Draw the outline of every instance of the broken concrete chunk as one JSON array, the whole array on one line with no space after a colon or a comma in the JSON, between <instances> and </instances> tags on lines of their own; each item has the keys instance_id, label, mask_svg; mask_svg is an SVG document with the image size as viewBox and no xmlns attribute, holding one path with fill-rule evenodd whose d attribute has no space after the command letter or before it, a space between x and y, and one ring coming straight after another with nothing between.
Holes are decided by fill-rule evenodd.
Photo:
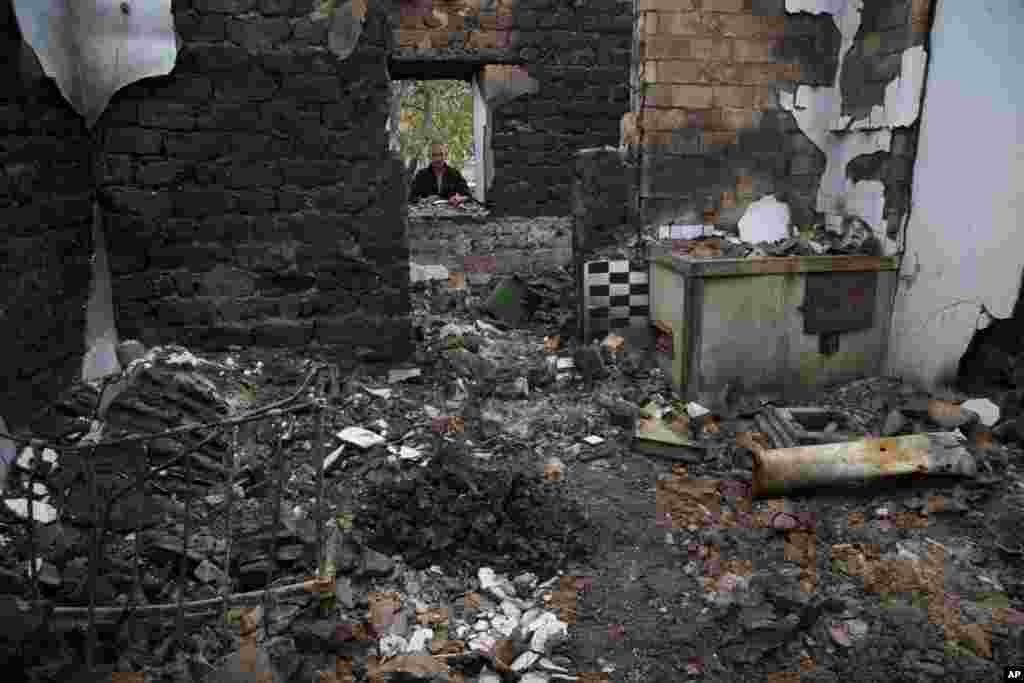
<instances>
[{"instance_id":1,"label":"broken concrete chunk","mask_svg":"<svg viewBox=\"0 0 1024 683\"><path fill-rule=\"evenodd\" d=\"M582 439L589 445L595 446L601 444L606 440L601 437L594 435L588 435Z\"/></svg>"},{"instance_id":2,"label":"broken concrete chunk","mask_svg":"<svg viewBox=\"0 0 1024 683\"><path fill-rule=\"evenodd\" d=\"M710 411L699 404L694 402L688 402L686 408L689 417L696 419L710 413Z\"/></svg>"},{"instance_id":3,"label":"broken concrete chunk","mask_svg":"<svg viewBox=\"0 0 1024 683\"><path fill-rule=\"evenodd\" d=\"M360 427L348 427L337 434L338 438L346 442L365 449L385 443L385 439L379 435L375 433Z\"/></svg>"},{"instance_id":4,"label":"broken concrete chunk","mask_svg":"<svg viewBox=\"0 0 1024 683\"><path fill-rule=\"evenodd\" d=\"M429 628L422 627L415 629L408 641L406 652L411 653L427 653L430 641L433 639L433 630Z\"/></svg>"},{"instance_id":5,"label":"broken concrete chunk","mask_svg":"<svg viewBox=\"0 0 1024 683\"><path fill-rule=\"evenodd\" d=\"M740 239L749 243L774 242L789 237L790 211L788 204L779 201L772 195L768 195L750 205L739 222Z\"/></svg>"},{"instance_id":6,"label":"broken concrete chunk","mask_svg":"<svg viewBox=\"0 0 1024 683\"><path fill-rule=\"evenodd\" d=\"M448 280L450 276L448 269L441 265L423 265L410 263L410 279L412 283L436 280Z\"/></svg>"},{"instance_id":7,"label":"broken concrete chunk","mask_svg":"<svg viewBox=\"0 0 1024 683\"><path fill-rule=\"evenodd\" d=\"M402 382L417 378L422 375L422 371L418 368L397 368L389 370L388 381L391 384Z\"/></svg>"},{"instance_id":8,"label":"broken concrete chunk","mask_svg":"<svg viewBox=\"0 0 1024 683\"><path fill-rule=\"evenodd\" d=\"M516 672L523 672L531 667L540 659L541 655L535 652L528 651L523 653L512 662L511 669Z\"/></svg>"},{"instance_id":9,"label":"broken concrete chunk","mask_svg":"<svg viewBox=\"0 0 1024 683\"><path fill-rule=\"evenodd\" d=\"M531 634L530 649L539 653L549 654L554 647L568 638L568 625L557 618L553 613L545 612L527 627L526 631Z\"/></svg>"}]
</instances>

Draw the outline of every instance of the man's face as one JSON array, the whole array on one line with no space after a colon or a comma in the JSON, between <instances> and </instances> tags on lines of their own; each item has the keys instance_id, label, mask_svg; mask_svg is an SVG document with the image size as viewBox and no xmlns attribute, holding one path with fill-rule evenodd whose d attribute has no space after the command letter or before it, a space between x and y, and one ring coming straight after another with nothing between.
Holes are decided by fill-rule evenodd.
<instances>
[{"instance_id":1,"label":"man's face","mask_svg":"<svg viewBox=\"0 0 1024 683\"><path fill-rule=\"evenodd\" d=\"M431 166L438 171L442 170L445 164L445 151L443 147L433 146L430 151L430 156Z\"/></svg>"}]
</instances>

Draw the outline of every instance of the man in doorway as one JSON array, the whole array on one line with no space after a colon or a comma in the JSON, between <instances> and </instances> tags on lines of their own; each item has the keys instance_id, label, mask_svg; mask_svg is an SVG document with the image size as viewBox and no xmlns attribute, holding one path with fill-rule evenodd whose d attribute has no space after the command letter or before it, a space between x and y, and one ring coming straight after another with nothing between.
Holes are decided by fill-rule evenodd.
<instances>
[{"instance_id":1,"label":"man in doorway","mask_svg":"<svg viewBox=\"0 0 1024 683\"><path fill-rule=\"evenodd\" d=\"M421 198L436 195L447 200L455 206L462 204L471 194L467 183L459 171L446 164L446 149L443 144L435 143L430 146L430 165L417 173L413 179L409 201L414 202Z\"/></svg>"}]
</instances>

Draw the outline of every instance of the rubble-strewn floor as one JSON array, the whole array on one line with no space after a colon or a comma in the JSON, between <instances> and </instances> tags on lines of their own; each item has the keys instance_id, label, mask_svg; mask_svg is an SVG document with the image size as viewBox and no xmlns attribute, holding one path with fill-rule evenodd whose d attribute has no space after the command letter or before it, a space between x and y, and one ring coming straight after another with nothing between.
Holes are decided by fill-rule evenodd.
<instances>
[{"instance_id":1,"label":"rubble-strewn floor","mask_svg":"<svg viewBox=\"0 0 1024 683\"><path fill-rule=\"evenodd\" d=\"M152 489L148 507L129 497L103 555L96 601L104 606L128 601L135 567L133 528L142 528L142 604L175 601L184 508L192 512L187 600L216 597L226 569L234 593L261 589L269 578L280 589L255 612L210 608L187 625L187 648L174 649L174 612L152 621L103 625L97 669L146 672L146 680L256 681L247 664L279 681L446 680L472 682L863 681L995 680L1005 666L1024 663L1024 576L1018 531L1024 518L1024 483L1020 445L969 435L981 475L975 480L912 479L761 501L750 499L751 453L741 446L764 396L721 407L720 421L691 420L690 435L706 449L675 463L631 450L632 430L601 406L614 396L638 406L673 399L642 340L631 334L590 386L566 362L594 371L587 354L554 345L551 336L571 333L571 316L553 303L520 328L506 328L479 311L482 300L434 283L416 291L416 323L423 334L414 361L401 369L364 367L324 390L330 398L322 431L310 410L241 425L232 438L206 444L190 474L175 468ZM307 376L317 352L238 349L183 363L183 372L208 376L217 394L205 404L172 379L157 394L183 397L153 410L153 393L111 409L110 420L130 432L200 414L235 414L291 396ZM82 664L82 638L51 619L35 625L25 617L27 538L8 509L0 527L8 551L0 561L0 609L5 650L30 680L70 680ZM89 514L70 483L73 457L46 480L61 520L36 528L42 595L60 606L84 605L89 530L73 523ZM904 409L900 433L940 430L919 407L927 398L891 379L872 378L821 394L820 405L853 414L866 433L881 433L892 408ZM215 469L236 438L239 470L233 481L232 546L227 547L225 474ZM313 516L324 455L327 523L318 538ZM282 532L270 533L279 480ZM319 547L328 582L301 584L315 575ZM57 422L73 423L74 399ZM563 294L549 280L550 302ZM111 453L114 471L128 462Z\"/></svg>"}]
</instances>

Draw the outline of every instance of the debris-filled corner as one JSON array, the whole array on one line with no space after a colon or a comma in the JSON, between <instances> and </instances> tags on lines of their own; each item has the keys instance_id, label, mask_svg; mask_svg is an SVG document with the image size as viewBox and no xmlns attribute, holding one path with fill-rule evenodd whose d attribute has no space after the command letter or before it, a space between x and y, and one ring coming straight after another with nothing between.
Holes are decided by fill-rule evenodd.
<instances>
[{"instance_id":1,"label":"debris-filled corner","mask_svg":"<svg viewBox=\"0 0 1024 683\"><path fill-rule=\"evenodd\" d=\"M328 359L289 350L234 349L216 353L124 342L118 348L122 374L72 388L44 415L54 438L16 433L2 443L7 495L1 521L5 654L35 680L69 680L84 668L156 680L386 681L391 680L531 681L662 680L684 670L687 678L736 681L754 671L844 670L867 643L888 638L893 678L938 672L983 678L1021 650L1024 622L1019 525L1024 519L1020 434L1009 426L1014 418L988 398L926 394L891 378L864 379L837 386L798 406L770 394L730 392L715 407L684 398L658 363L655 336L624 327L586 345L575 341L577 307L559 300L571 274L554 272L536 281L505 278L477 287L450 277L413 284L416 349L409 363L341 370ZM673 649L653 660L633 655L632 642Z\"/></svg>"},{"instance_id":2,"label":"debris-filled corner","mask_svg":"<svg viewBox=\"0 0 1024 683\"><path fill-rule=\"evenodd\" d=\"M0 103L0 315L0 659L5 679L35 683L675 683L992 681L1024 663L1024 295L1015 185L988 180L1017 177L1012 108L993 106L991 80L963 75L1019 66L1005 27L1024 24L1024 13L997 1L983 13L932 0L819 1L405 0L135 0L62 12L28 0L0 2L0 43L12 73ZM1017 80L996 88L1012 102Z\"/></svg>"}]
</instances>

